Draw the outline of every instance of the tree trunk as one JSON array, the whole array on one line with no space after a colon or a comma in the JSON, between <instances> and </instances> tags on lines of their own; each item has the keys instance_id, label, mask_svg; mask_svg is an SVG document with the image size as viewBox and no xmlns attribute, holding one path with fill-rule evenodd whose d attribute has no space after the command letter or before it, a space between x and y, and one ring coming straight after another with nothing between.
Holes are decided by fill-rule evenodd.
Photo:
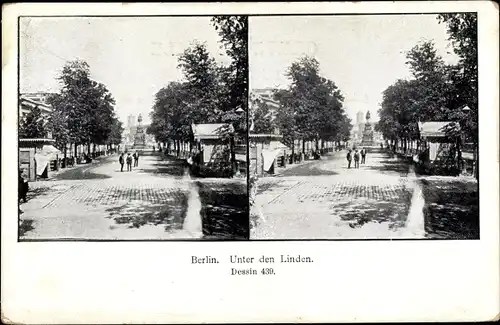
<instances>
[{"instance_id":1,"label":"tree trunk","mask_svg":"<svg viewBox=\"0 0 500 325\"><path fill-rule=\"evenodd\" d=\"M177 140L176 146L177 150L177 157L181 156L180 155L180 140Z\"/></svg>"},{"instance_id":2,"label":"tree trunk","mask_svg":"<svg viewBox=\"0 0 500 325\"><path fill-rule=\"evenodd\" d=\"M63 157L63 166L61 167L66 168L67 166L66 167L67 157L67 145L65 142L64 146Z\"/></svg>"},{"instance_id":3,"label":"tree trunk","mask_svg":"<svg viewBox=\"0 0 500 325\"><path fill-rule=\"evenodd\" d=\"M75 141L74 146L74 156L75 160L77 156L78 155L77 150L78 145Z\"/></svg>"},{"instance_id":4,"label":"tree trunk","mask_svg":"<svg viewBox=\"0 0 500 325\"><path fill-rule=\"evenodd\" d=\"M474 176L478 181L479 175L479 156L477 151L478 149L477 143L478 142L474 141L473 155L474 167Z\"/></svg>"},{"instance_id":5,"label":"tree trunk","mask_svg":"<svg viewBox=\"0 0 500 325\"><path fill-rule=\"evenodd\" d=\"M461 139L461 137L458 137L457 140L457 165L459 174L461 174L463 170L462 152Z\"/></svg>"},{"instance_id":6,"label":"tree trunk","mask_svg":"<svg viewBox=\"0 0 500 325\"><path fill-rule=\"evenodd\" d=\"M292 148L291 157L290 164L293 164L295 159L295 139L292 139Z\"/></svg>"},{"instance_id":7,"label":"tree trunk","mask_svg":"<svg viewBox=\"0 0 500 325\"><path fill-rule=\"evenodd\" d=\"M231 159L232 175L230 176L234 176L237 172L236 160L235 155L235 137L233 134L230 138L230 151Z\"/></svg>"}]
</instances>

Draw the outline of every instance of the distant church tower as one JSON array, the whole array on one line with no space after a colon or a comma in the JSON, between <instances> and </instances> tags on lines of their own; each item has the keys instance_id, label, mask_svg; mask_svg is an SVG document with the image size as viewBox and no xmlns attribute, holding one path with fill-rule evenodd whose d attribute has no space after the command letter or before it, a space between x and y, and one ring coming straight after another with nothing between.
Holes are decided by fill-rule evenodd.
<instances>
[{"instance_id":1,"label":"distant church tower","mask_svg":"<svg viewBox=\"0 0 500 325\"><path fill-rule=\"evenodd\" d=\"M364 118L365 116L364 112L360 111L358 111L356 115L356 119L357 133L359 139L363 138L362 137L363 132L364 128L365 120Z\"/></svg>"},{"instance_id":2,"label":"distant church tower","mask_svg":"<svg viewBox=\"0 0 500 325\"><path fill-rule=\"evenodd\" d=\"M127 119L127 127L130 128L135 127L135 123L136 117L133 115L129 115Z\"/></svg>"}]
</instances>

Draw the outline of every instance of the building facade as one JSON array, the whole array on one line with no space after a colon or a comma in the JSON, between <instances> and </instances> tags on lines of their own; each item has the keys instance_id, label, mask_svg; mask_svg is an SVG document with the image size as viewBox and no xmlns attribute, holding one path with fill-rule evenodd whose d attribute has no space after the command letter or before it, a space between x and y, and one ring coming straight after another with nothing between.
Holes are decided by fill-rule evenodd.
<instances>
[{"instance_id":1,"label":"building facade","mask_svg":"<svg viewBox=\"0 0 500 325\"><path fill-rule=\"evenodd\" d=\"M250 92L250 105L256 105L260 102L264 103L268 106L269 110L269 114L268 118L272 121L276 118L279 106L279 102L274 99L274 92L279 89L271 88L265 88L263 89L255 89ZM250 132L252 132L255 127L253 117L251 117L251 123ZM280 134L279 129L275 128L271 134ZM256 108L251 107L251 112Z\"/></svg>"},{"instance_id":2,"label":"building facade","mask_svg":"<svg viewBox=\"0 0 500 325\"><path fill-rule=\"evenodd\" d=\"M48 119L53 110L52 106L47 103L47 97L52 93L43 93L21 93L19 97L18 103L19 119L19 123L21 123L21 120L28 114L36 107L40 109L42 116L44 120L44 124L48 122ZM44 137L51 139L52 135L49 131Z\"/></svg>"},{"instance_id":3,"label":"building facade","mask_svg":"<svg viewBox=\"0 0 500 325\"><path fill-rule=\"evenodd\" d=\"M21 93L19 99L18 103L19 107L19 117L21 118L27 114L32 111L32 108L39 107L41 111L43 116L45 117L49 116L52 111L52 106L47 103L47 97L52 93L43 93Z\"/></svg>"}]
</instances>

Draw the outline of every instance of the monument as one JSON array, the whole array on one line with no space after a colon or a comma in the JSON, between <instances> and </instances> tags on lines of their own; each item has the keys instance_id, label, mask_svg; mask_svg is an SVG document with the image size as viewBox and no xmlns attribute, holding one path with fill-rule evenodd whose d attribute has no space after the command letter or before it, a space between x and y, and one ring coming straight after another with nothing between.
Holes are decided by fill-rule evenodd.
<instances>
[{"instance_id":1,"label":"monument","mask_svg":"<svg viewBox=\"0 0 500 325\"><path fill-rule=\"evenodd\" d=\"M372 146L374 145L373 136L373 131L372 126L370 122L370 112L368 111L366 115L366 121L365 126L363 132L361 146Z\"/></svg>"},{"instance_id":2,"label":"monument","mask_svg":"<svg viewBox=\"0 0 500 325\"><path fill-rule=\"evenodd\" d=\"M145 139L146 139L145 131L142 125L142 116L143 115L139 114L137 122L136 130L135 134L134 139L133 149L142 149L146 148L146 143Z\"/></svg>"}]
</instances>

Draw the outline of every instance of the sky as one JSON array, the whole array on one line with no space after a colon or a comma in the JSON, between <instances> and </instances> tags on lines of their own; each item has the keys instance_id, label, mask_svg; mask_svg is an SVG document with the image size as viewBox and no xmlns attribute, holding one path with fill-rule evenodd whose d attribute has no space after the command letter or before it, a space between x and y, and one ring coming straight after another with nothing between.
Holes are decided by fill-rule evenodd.
<instances>
[{"instance_id":1,"label":"sky","mask_svg":"<svg viewBox=\"0 0 500 325\"><path fill-rule=\"evenodd\" d=\"M345 97L344 106L350 117L355 121L356 112L370 110L373 122L378 119L377 112L382 100L382 92L398 79L405 79L411 77L404 54L420 41L433 40L440 56L448 63L457 63L457 58L446 35L446 25L438 23L436 15L362 15L358 16L297 16L275 17L249 17L249 41L250 89L271 88L285 88L290 84L285 76L286 69L301 56L308 55L315 57L320 65L320 74L335 82Z\"/></svg>"},{"instance_id":2,"label":"sky","mask_svg":"<svg viewBox=\"0 0 500 325\"><path fill-rule=\"evenodd\" d=\"M116 112L122 122L126 123L128 114L137 115L142 112L144 124L150 123L148 115L151 110L156 92L172 81L176 81L182 79L182 73L177 67L179 55L195 41L205 42L210 53L220 63L229 63L229 59L218 42L220 38L210 22L210 17L159 17L69 18L22 18L20 26L20 92L58 92L59 85L56 79L65 63L76 58L84 60L89 64L92 78L106 85L116 101Z\"/></svg>"}]
</instances>

